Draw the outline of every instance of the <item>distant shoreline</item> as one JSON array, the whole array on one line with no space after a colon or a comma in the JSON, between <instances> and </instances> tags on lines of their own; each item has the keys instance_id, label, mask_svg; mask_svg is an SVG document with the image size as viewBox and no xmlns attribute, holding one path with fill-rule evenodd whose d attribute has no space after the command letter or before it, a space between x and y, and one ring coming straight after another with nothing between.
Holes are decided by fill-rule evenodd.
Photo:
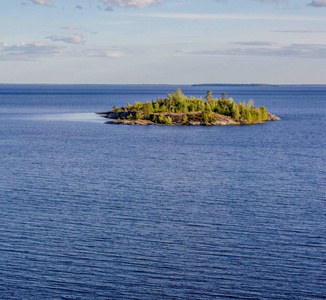
<instances>
[{"instance_id":1,"label":"distant shoreline","mask_svg":"<svg viewBox=\"0 0 326 300\"><path fill-rule=\"evenodd\" d=\"M305 84L242 84L220 83L213 83L191 84L185 84L155 83L0 83L0 86L188 86L195 87L216 86L245 87L289 87L302 86L321 87L325 87L326 83L324 84L311 84L307 83Z\"/></svg>"},{"instance_id":2,"label":"distant shoreline","mask_svg":"<svg viewBox=\"0 0 326 300\"><path fill-rule=\"evenodd\" d=\"M238 87L236 86L243 87L241 86L248 87L278 87L282 85L268 84L224 84L216 83L208 84L210 83L206 83L204 84L193 84L192 86L225 86L229 86Z\"/></svg>"}]
</instances>

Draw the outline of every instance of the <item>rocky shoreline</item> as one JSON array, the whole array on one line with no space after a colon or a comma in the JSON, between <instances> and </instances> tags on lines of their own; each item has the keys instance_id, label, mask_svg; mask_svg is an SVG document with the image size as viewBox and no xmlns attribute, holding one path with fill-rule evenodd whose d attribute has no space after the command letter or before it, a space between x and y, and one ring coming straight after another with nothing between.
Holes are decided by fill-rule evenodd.
<instances>
[{"instance_id":1,"label":"rocky shoreline","mask_svg":"<svg viewBox=\"0 0 326 300\"><path fill-rule=\"evenodd\" d=\"M240 125L246 125L246 123L234 119L228 116L223 115L215 113L212 113L216 120L212 122L203 122L201 117L203 112L192 112L187 114L183 113L162 113L166 117L171 117L172 121L171 126L217 126ZM130 114L134 112L126 110L128 111L118 112L109 111L105 112L98 112L98 114L105 118L108 118L109 120L105 122L106 124L127 125L162 125L164 124L155 123L150 120L146 119L131 120L127 119ZM266 121L260 121L253 124L261 124L266 123L269 121L279 121L280 118L272 114L268 113L268 117ZM186 114L188 121L183 123L183 118ZM151 115L159 116L159 113L155 113Z\"/></svg>"}]
</instances>

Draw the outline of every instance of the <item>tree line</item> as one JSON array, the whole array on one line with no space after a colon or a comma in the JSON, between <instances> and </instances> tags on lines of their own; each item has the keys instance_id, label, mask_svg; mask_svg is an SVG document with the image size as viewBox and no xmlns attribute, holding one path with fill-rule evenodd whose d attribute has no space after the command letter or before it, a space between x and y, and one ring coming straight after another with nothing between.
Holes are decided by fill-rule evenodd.
<instances>
[{"instance_id":1,"label":"tree line","mask_svg":"<svg viewBox=\"0 0 326 300\"><path fill-rule=\"evenodd\" d=\"M168 94L166 98L158 98L157 101L149 101L145 103L135 101L133 105L127 104L127 106L118 108L113 107L113 112L121 112L126 111L130 112L127 118L132 119L145 119L150 120L156 123L167 124L171 124L173 120L172 120L171 116L165 116L166 113L174 113L183 114L182 120L185 124L190 119L194 117L193 113L200 112L202 121L207 123L216 121L215 113L227 116L246 124L251 124L267 120L268 116L265 106L255 107L253 100L249 100L248 103L243 102L235 103L232 98L227 98L225 92L220 99L214 98L211 91L208 91L204 101L202 98L189 97L189 98L182 93L181 89L177 89L174 93Z\"/></svg>"}]
</instances>

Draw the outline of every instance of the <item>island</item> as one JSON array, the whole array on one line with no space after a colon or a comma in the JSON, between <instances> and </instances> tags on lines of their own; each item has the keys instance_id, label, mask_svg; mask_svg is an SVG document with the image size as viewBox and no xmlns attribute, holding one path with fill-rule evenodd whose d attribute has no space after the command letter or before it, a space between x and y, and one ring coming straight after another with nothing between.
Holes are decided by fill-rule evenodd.
<instances>
[{"instance_id":1,"label":"island","mask_svg":"<svg viewBox=\"0 0 326 300\"><path fill-rule=\"evenodd\" d=\"M203 84L194 84L191 86L196 87L233 87L279 87L279 85L259 83L241 84L234 84L226 83L228 84L214 83L205 83Z\"/></svg>"},{"instance_id":2,"label":"island","mask_svg":"<svg viewBox=\"0 0 326 300\"><path fill-rule=\"evenodd\" d=\"M106 123L109 124L135 125L157 125L204 126L233 125L242 125L261 124L270 121L275 121L280 120L280 118L268 112L265 106L255 107L253 100L249 100L248 103L242 102L236 103L223 92L221 99L213 98L212 91L208 91L205 99L185 96L179 88L173 94L167 94L166 99L159 98L155 101L149 101L145 103L135 101L133 105L128 104L124 107L113 107L112 111L102 112L97 112L102 116L109 119Z\"/></svg>"}]
</instances>

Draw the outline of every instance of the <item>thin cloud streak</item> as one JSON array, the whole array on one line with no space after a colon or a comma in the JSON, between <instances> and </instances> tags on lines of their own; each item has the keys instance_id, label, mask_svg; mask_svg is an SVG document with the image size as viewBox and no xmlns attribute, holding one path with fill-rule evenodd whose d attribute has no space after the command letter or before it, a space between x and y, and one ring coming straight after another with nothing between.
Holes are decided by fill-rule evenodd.
<instances>
[{"instance_id":1,"label":"thin cloud streak","mask_svg":"<svg viewBox=\"0 0 326 300\"><path fill-rule=\"evenodd\" d=\"M125 52L127 51L116 49L117 48L113 48L108 50L109 49L103 50L95 49L88 51L87 52L87 56L91 57L117 59L131 57L131 55L127 53Z\"/></svg>"},{"instance_id":2,"label":"thin cloud streak","mask_svg":"<svg viewBox=\"0 0 326 300\"><path fill-rule=\"evenodd\" d=\"M82 35L77 35L61 36L57 36L53 35L49 37L47 37L47 38L53 41L57 41L64 42L70 44L84 44L85 42Z\"/></svg>"},{"instance_id":3,"label":"thin cloud streak","mask_svg":"<svg viewBox=\"0 0 326 300\"><path fill-rule=\"evenodd\" d=\"M112 5L115 5L124 8L133 8L142 9L152 5L156 5L164 2L164 0L100 0L103 4L108 5L109 8L111 4Z\"/></svg>"},{"instance_id":4,"label":"thin cloud streak","mask_svg":"<svg viewBox=\"0 0 326 300\"><path fill-rule=\"evenodd\" d=\"M51 56L62 56L70 50L66 47L61 47L50 45L46 43L40 43L34 42L36 43L22 43L11 45L4 43L0 44L0 60L37 60L42 57Z\"/></svg>"},{"instance_id":5,"label":"thin cloud streak","mask_svg":"<svg viewBox=\"0 0 326 300\"><path fill-rule=\"evenodd\" d=\"M278 44L271 42L231 42L231 44L241 45L250 46L277 46Z\"/></svg>"},{"instance_id":6,"label":"thin cloud streak","mask_svg":"<svg viewBox=\"0 0 326 300\"><path fill-rule=\"evenodd\" d=\"M98 58L120 59L125 58L132 57L128 50L120 47L113 47L105 49L83 49L70 46L58 46L45 43L41 42L36 42L34 43L22 43L10 45L6 43L0 43L0 61L26 61L39 60L43 58L47 58L53 56L79 57Z\"/></svg>"},{"instance_id":7,"label":"thin cloud streak","mask_svg":"<svg viewBox=\"0 0 326 300\"><path fill-rule=\"evenodd\" d=\"M271 32L286 33L326 33L326 30L276 30L274 31Z\"/></svg>"},{"instance_id":8,"label":"thin cloud streak","mask_svg":"<svg viewBox=\"0 0 326 300\"><path fill-rule=\"evenodd\" d=\"M293 44L291 45L276 47L256 47L236 48L224 50L205 50L201 51L183 50L178 51L176 54L181 55L206 56L258 56L283 57L307 58L320 59L326 59L326 44Z\"/></svg>"},{"instance_id":9,"label":"thin cloud streak","mask_svg":"<svg viewBox=\"0 0 326 300\"><path fill-rule=\"evenodd\" d=\"M183 20L181 19L190 20L235 20L254 21L258 20L275 21L279 20L280 21L319 21L326 22L326 17L306 16L284 15L276 15L260 14L256 15L242 14L194 14L172 13L150 13L148 14L135 14L135 16L144 17L155 18L178 19Z\"/></svg>"}]
</instances>

